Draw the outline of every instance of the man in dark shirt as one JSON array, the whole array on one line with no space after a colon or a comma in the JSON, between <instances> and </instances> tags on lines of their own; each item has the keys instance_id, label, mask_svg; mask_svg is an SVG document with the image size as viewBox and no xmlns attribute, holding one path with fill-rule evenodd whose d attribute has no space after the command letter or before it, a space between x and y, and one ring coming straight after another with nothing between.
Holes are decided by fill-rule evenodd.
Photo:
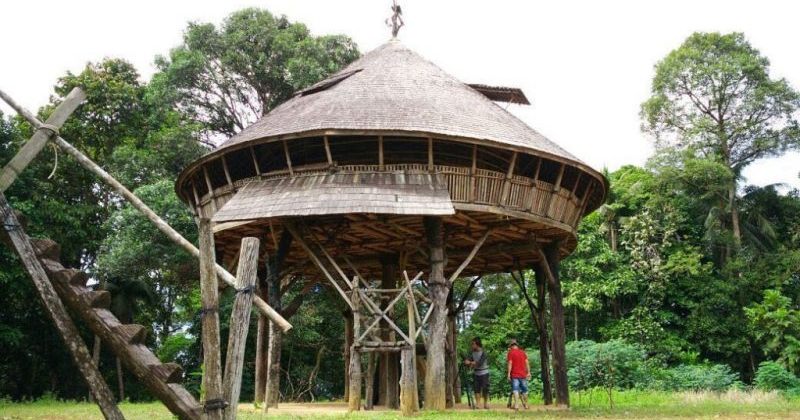
<instances>
[{"instance_id":1,"label":"man in dark shirt","mask_svg":"<svg viewBox=\"0 0 800 420\"><path fill-rule=\"evenodd\" d=\"M526 353L519 346L516 340L513 338L510 342L510 347L507 356L508 367L507 374L508 381L511 381L514 401L513 406L514 410L517 410L517 401L521 401L523 408L527 409L528 380L531 378L528 358Z\"/></svg>"},{"instance_id":2,"label":"man in dark shirt","mask_svg":"<svg viewBox=\"0 0 800 420\"><path fill-rule=\"evenodd\" d=\"M489 367L486 352L483 350L480 338L476 337L471 340L471 356L463 363L474 369L474 389L476 400L475 408L480 408L480 397L483 397L484 404L483 408L488 409L489 385Z\"/></svg>"}]
</instances>

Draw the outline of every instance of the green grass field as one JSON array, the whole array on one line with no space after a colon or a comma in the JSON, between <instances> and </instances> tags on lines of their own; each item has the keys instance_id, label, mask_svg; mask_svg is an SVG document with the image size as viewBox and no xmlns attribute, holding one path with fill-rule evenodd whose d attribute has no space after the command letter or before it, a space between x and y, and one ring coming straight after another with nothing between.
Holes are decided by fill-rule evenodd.
<instances>
[{"instance_id":1,"label":"green grass field","mask_svg":"<svg viewBox=\"0 0 800 420\"><path fill-rule=\"evenodd\" d=\"M627 391L613 393L614 407L609 407L607 396L602 390L591 392L573 393L573 407L568 410L541 409L535 406L531 410L515 412L505 409L505 401L493 401L494 409L473 411L460 408L456 415L452 411L443 413L421 411L417 417L422 419L469 418L518 418L525 417L549 419L596 418L606 419L623 418L692 418L725 419L800 419L800 397L788 398L776 393L732 391L720 394L710 393L675 393ZM0 419L76 419L85 420L103 418L93 404L50 400L21 403L15 403L0 400ZM326 403L300 405L286 404L282 409L263 415L248 404L241 404L239 418L248 419L279 418L318 418L324 415L328 418L381 419L401 418L398 411L377 411L345 414L343 404ZM161 403L123 403L121 408L126 418L148 420L172 418Z\"/></svg>"}]
</instances>

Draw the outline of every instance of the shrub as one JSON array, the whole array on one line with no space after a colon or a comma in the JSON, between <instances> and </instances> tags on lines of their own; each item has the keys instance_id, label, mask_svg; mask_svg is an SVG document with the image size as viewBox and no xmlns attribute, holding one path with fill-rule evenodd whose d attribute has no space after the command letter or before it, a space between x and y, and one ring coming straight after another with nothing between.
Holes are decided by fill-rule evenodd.
<instances>
[{"instance_id":1,"label":"shrub","mask_svg":"<svg viewBox=\"0 0 800 420\"><path fill-rule=\"evenodd\" d=\"M720 392L728 390L733 386L738 383L738 376L728 365L718 364L711 364L689 365L684 364L669 369L665 369L659 385L665 390L680 391L713 391Z\"/></svg>"},{"instance_id":2,"label":"shrub","mask_svg":"<svg viewBox=\"0 0 800 420\"><path fill-rule=\"evenodd\" d=\"M787 370L784 366L777 362L771 361L763 361L758 368L754 380L756 388L764 390L781 390L785 391L795 388L800 388L800 380L792 373Z\"/></svg>"},{"instance_id":3,"label":"shrub","mask_svg":"<svg viewBox=\"0 0 800 420\"><path fill-rule=\"evenodd\" d=\"M631 344L623 340L617 339L602 343L598 343L588 340L569 342L566 347L569 383L572 388L579 390L597 387L621 389L632 388L637 382L637 378L640 374L642 365L645 359L645 352L637 345Z\"/></svg>"}]
</instances>

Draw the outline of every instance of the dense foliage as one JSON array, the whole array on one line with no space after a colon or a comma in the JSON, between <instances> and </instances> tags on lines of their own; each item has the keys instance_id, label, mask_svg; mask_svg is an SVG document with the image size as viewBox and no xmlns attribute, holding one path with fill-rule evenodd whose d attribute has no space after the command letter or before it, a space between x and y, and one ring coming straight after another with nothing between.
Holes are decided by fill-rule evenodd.
<instances>
[{"instance_id":1,"label":"dense foliage","mask_svg":"<svg viewBox=\"0 0 800 420\"><path fill-rule=\"evenodd\" d=\"M642 167L626 166L607 174L611 189L606 203L580 224L578 249L561 266L567 312L569 382L572 390L631 389L719 391L742 386L787 390L799 387L800 362L800 192L779 186L744 186L740 170L754 160L797 147L797 93L784 81L769 78L769 62L740 35L696 34L657 65L652 97L643 104L644 127L657 138L657 153ZM160 72L144 83L131 64L116 58L89 64L80 74L67 74L57 82L52 103L39 111L44 117L73 86L83 86L89 98L60 132L130 188L191 241L197 237L193 217L173 192L173 182L181 168L207 150L205 144L216 136L233 134L292 94L354 60L359 53L351 40L343 36L312 36L306 27L262 10L248 9L233 14L220 26L190 23L181 46L157 60ZM64 264L90 270L94 286L111 291L116 315L151 327L148 343L163 360L184 365L189 389L198 393L202 358L198 337L200 328L197 263L67 156L61 156L52 177L54 161L49 151L38 158L7 193L10 202L28 218L30 234L51 237L62 244ZM57 335L40 308L34 289L7 247L0 247L0 395L16 399L36 398L48 392L63 398L84 398L86 393ZM333 398L343 395L343 306L327 287L316 285L303 291L289 290L287 300L304 293L305 303L292 319L291 340L283 340L281 394L287 399ZM505 356L507 338L516 337L529 351L533 371L532 392L541 392L537 329L521 286L535 277L528 271L520 283L506 273L482 277L468 298L465 312L458 315L460 351L466 352L468 339L481 336L490 357L493 393L506 395ZM21 119L0 115L0 162L7 162L32 131ZM252 397L255 340L248 340L242 396ZM109 383L116 383L117 373L112 356L103 352L99 366ZM136 382L125 377L128 399L150 398ZM230 312L231 291L222 293L221 313ZM454 292L458 301L466 292L466 280L458 281ZM227 318L222 316L222 341L227 341ZM255 337L255 319L249 337Z\"/></svg>"}]
</instances>

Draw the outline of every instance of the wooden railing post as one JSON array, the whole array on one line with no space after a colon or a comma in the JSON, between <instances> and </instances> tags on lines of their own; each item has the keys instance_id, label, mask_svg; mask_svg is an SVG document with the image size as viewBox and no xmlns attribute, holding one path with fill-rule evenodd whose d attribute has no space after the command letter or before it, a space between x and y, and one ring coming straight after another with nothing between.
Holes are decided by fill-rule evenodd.
<instances>
[{"instance_id":1,"label":"wooden railing post","mask_svg":"<svg viewBox=\"0 0 800 420\"><path fill-rule=\"evenodd\" d=\"M225 398L230 404L225 413L225 419L235 419L240 394L243 369L245 346L249 328L250 314L254 294L257 271L259 240L251 237L247 237L242 240L240 253L240 257L236 280L236 296L230 321L229 334L223 389Z\"/></svg>"}]
</instances>

